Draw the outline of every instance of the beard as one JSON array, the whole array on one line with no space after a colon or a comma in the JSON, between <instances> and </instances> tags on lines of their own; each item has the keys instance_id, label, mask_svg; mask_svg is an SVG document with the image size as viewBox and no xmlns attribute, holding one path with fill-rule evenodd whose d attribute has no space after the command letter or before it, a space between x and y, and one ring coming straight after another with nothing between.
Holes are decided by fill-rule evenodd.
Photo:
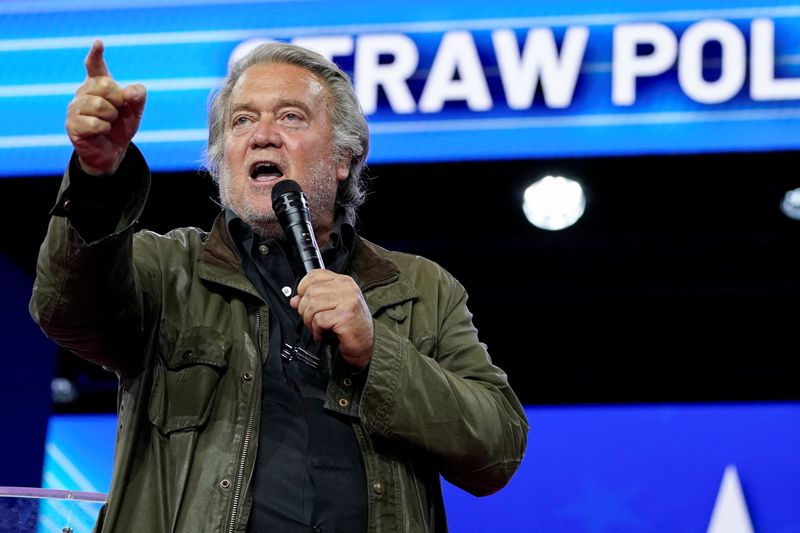
<instances>
[{"instance_id":1,"label":"beard","mask_svg":"<svg viewBox=\"0 0 800 533\"><path fill-rule=\"evenodd\" d=\"M232 210L260 236L277 240L285 240L284 232L272 208L271 189L247 192L247 183L236 184L227 164L223 162L220 166L219 177L219 192L221 205ZM320 161L306 171L304 175L292 178L303 187L303 191L307 199L311 215L312 225L319 241L321 232L330 231L333 221L333 215L338 185L336 177L336 162L332 159ZM322 241L328 241L326 232Z\"/></svg>"}]
</instances>

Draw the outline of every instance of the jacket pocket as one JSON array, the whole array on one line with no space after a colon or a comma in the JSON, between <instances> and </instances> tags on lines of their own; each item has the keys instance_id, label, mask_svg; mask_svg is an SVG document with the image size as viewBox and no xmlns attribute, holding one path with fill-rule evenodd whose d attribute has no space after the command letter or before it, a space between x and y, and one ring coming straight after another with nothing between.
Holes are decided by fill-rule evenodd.
<instances>
[{"instance_id":1,"label":"jacket pocket","mask_svg":"<svg viewBox=\"0 0 800 533\"><path fill-rule=\"evenodd\" d=\"M169 351L163 351L154 369L153 385L149 408L149 420L162 434L167 435L177 431L196 430L205 425L210 415L217 386L227 366L227 358L231 345L230 341L218 332L205 326L197 326L181 332Z\"/></svg>"}]
</instances>

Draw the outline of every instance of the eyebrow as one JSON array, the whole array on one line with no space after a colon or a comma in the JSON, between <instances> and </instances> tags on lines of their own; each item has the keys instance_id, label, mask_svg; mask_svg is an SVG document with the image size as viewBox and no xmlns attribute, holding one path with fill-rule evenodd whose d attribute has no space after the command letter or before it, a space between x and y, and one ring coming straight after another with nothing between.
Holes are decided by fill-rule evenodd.
<instances>
[{"instance_id":1,"label":"eyebrow","mask_svg":"<svg viewBox=\"0 0 800 533\"><path fill-rule=\"evenodd\" d=\"M311 111L307 104L300 100L288 99L287 100L283 100L278 103L277 108L293 107L297 107L310 115ZM232 106L229 111L229 116L239 111L246 110L251 110L255 108L255 106L250 100L245 102L237 103Z\"/></svg>"}]
</instances>

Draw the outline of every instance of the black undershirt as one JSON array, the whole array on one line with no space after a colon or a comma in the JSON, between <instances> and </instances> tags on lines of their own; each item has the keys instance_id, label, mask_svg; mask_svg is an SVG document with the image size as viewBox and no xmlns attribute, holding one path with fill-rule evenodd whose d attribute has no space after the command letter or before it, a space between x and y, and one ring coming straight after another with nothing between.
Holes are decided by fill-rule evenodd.
<instances>
[{"instance_id":1,"label":"black undershirt","mask_svg":"<svg viewBox=\"0 0 800 533\"><path fill-rule=\"evenodd\" d=\"M326 347L317 344L289 302L303 273L292 269L292 262L278 241L260 238L229 209L225 214L228 228L237 245L247 275L269 306L269 348L263 372L261 427L253 487L253 505L247 527L248 532L306 533L311 532L359 533L367 531L367 501L366 478L360 449L349 419L323 409L329 374L330 361ZM341 273L346 271L352 249L353 227L342 217L337 217L330 248L323 253L323 260L327 269ZM281 357L281 351L288 355L287 343L308 353L305 358L310 364L297 357Z\"/></svg>"}]
</instances>

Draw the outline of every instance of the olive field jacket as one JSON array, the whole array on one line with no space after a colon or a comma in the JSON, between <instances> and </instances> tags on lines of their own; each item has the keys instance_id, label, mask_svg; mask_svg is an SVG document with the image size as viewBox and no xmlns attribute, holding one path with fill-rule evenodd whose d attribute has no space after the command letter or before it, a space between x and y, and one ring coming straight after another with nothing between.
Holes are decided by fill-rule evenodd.
<instances>
[{"instance_id":1,"label":"olive field jacket","mask_svg":"<svg viewBox=\"0 0 800 533\"><path fill-rule=\"evenodd\" d=\"M107 532L244 532L252 501L251 491L261 418L261 369L268 351L268 307L246 276L221 215L209 233L193 228L180 228L163 235L133 230L149 190L149 171L138 153L132 150L139 182L111 234L86 243L69 219L70 179L67 171L39 257L30 313L46 334L63 347L116 373L119 379L117 436L111 490L95 530ZM421 257L388 251L357 237L350 274L360 287L374 319L374 350L368 368L355 374L333 353L324 409L349 417L361 447L368 483L368 523L370 532L439 532L447 530L439 476L475 495L488 495L504 487L519 466L526 446L528 420L503 371L494 366L472 323L464 287L438 265Z\"/></svg>"}]
</instances>

